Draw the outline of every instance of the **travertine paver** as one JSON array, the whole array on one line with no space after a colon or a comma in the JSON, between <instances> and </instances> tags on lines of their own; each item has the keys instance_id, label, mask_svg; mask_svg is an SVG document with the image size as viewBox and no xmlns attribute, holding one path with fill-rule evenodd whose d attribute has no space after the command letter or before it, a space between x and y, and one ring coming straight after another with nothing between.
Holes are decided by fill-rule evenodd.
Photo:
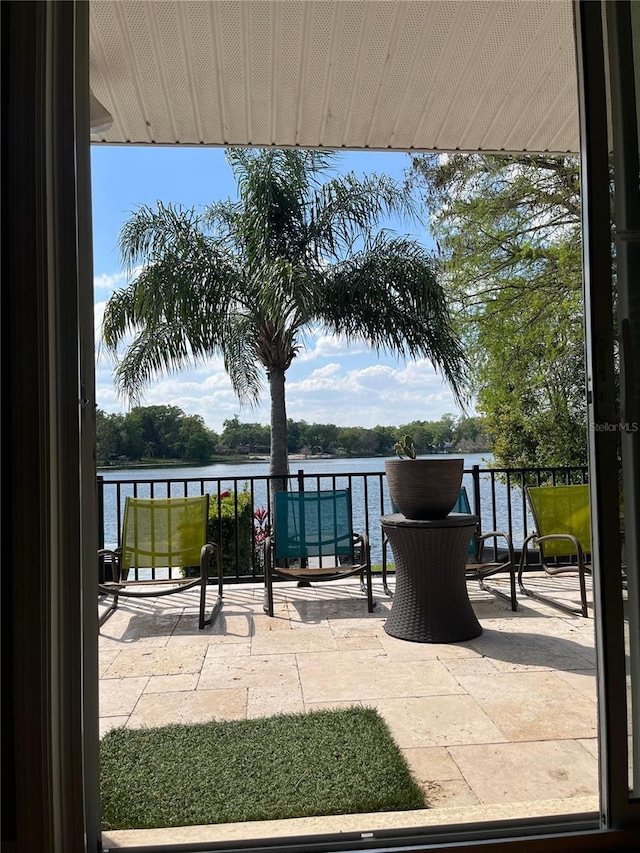
<instances>
[{"instance_id":1,"label":"travertine paver","mask_svg":"<svg viewBox=\"0 0 640 853\"><path fill-rule=\"evenodd\" d=\"M346 637L342 636L334 636L337 649L341 651L349 651L371 649L379 651L383 651L380 637L376 635L363 634L359 635Z\"/></svg>"},{"instance_id":2,"label":"travertine paver","mask_svg":"<svg viewBox=\"0 0 640 853\"><path fill-rule=\"evenodd\" d=\"M446 810L447 820L485 819L485 808L506 809L506 816L558 813L559 797L566 812L585 811L586 804L597 803L597 748L593 620L569 616L530 599L522 599L519 611L512 614L507 604L469 584L471 601L485 631L469 642L439 645L410 643L388 636L383 629L392 603L375 580L376 611L370 615L356 582L296 588L295 584L279 584L276 589L276 617L270 619L262 610L263 590L260 585L227 586L223 608L215 624L200 631L197 626L197 593L125 602L103 628L100 637L100 734L117 725L146 726L217 719L234 719L358 704L379 709L426 794L432 811Z\"/></svg>"},{"instance_id":3,"label":"travertine paver","mask_svg":"<svg viewBox=\"0 0 640 853\"><path fill-rule=\"evenodd\" d=\"M594 758L598 758L599 749L598 738L592 738L590 739L578 739L577 742L581 744ZM630 758L631 761L631 755Z\"/></svg>"},{"instance_id":4,"label":"travertine paver","mask_svg":"<svg viewBox=\"0 0 640 853\"><path fill-rule=\"evenodd\" d=\"M448 658L443 661L448 670L455 676L459 676L467 674L478 676L481 675L493 675L498 674L500 670L496 666L494 662L489 658L476 654L472 657L454 658Z\"/></svg>"},{"instance_id":5,"label":"travertine paver","mask_svg":"<svg viewBox=\"0 0 640 853\"><path fill-rule=\"evenodd\" d=\"M199 673L188 673L186 674L175 674L160 676L153 676L149 678L143 692L146 693L156 693L183 692L196 689L199 678Z\"/></svg>"},{"instance_id":6,"label":"travertine paver","mask_svg":"<svg viewBox=\"0 0 640 853\"><path fill-rule=\"evenodd\" d=\"M401 748L443 746L454 744L491 743L506 741L506 737L485 712L469 695L426 696L415 698L394 698L377 700L373 703L387 722L394 738Z\"/></svg>"},{"instance_id":7,"label":"travertine paver","mask_svg":"<svg viewBox=\"0 0 640 853\"><path fill-rule=\"evenodd\" d=\"M452 808L469 807L478 805L479 800L465 780L461 779L450 780L444 779L434 782L427 782L424 786L427 804L431 808L444 808L448 810Z\"/></svg>"},{"instance_id":8,"label":"travertine paver","mask_svg":"<svg viewBox=\"0 0 640 853\"><path fill-rule=\"evenodd\" d=\"M99 708L101 717L110 717L128 715L132 713L148 681L148 677L131 677L129 678L121 678L101 679L99 683Z\"/></svg>"},{"instance_id":9,"label":"travertine paver","mask_svg":"<svg viewBox=\"0 0 640 853\"><path fill-rule=\"evenodd\" d=\"M423 660L445 660L472 659L476 661L481 660L481 655L466 644L437 644L408 642L383 633L379 637L379 641L385 652L391 660L398 661Z\"/></svg>"},{"instance_id":10,"label":"travertine paver","mask_svg":"<svg viewBox=\"0 0 640 853\"><path fill-rule=\"evenodd\" d=\"M209 661L218 657L222 658L245 657L251 655L251 642L245 642L247 643L208 644L206 656Z\"/></svg>"},{"instance_id":11,"label":"travertine paver","mask_svg":"<svg viewBox=\"0 0 640 853\"><path fill-rule=\"evenodd\" d=\"M137 646L124 648L108 667L104 677L108 678L132 676L145 676L198 673L202 667L206 650L203 646L165 647L160 649L156 647Z\"/></svg>"},{"instance_id":12,"label":"travertine paver","mask_svg":"<svg viewBox=\"0 0 640 853\"><path fill-rule=\"evenodd\" d=\"M246 610L240 612L237 608L227 611L221 611L212 625L208 625L202 630L198 629L198 614L185 613L179 619L168 641L168 645L179 644L224 644L245 643L251 640L253 632L253 617L250 611Z\"/></svg>"},{"instance_id":13,"label":"travertine paver","mask_svg":"<svg viewBox=\"0 0 640 853\"><path fill-rule=\"evenodd\" d=\"M333 652L301 654L297 656L303 692L306 702L341 700L367 700L388 697L410 697L440 694L454 694L464 692L459 684L440 661L425 660L403 661L393 661L383 654L366 654L367 650L350 652Z\"/></svg>"},{"instance_id":14,"label":"travertine paver","mask_svg":"<svg viewBox=\"0 0 640 853\"><path fill-rule=\"evenodd\" d=\"M362 707L364 703L357 701L350 701L321 702L308 702L304 704L307 711L339 709L344 709L352 707Z\"/></svg>"},{"instance_id":15,"label":"travertine paver","mask_svg":"<svg viewBox=\"0 0 640 853\"><path fill-rule=\"evenodd\" d=\"M207 657L202 668L198 689L217 689L235 687L269 687L298 685L299 679L295 655L291 654L237 657L227 659L218 657L213 658Z\"/></svg>"},{"instance_id":16,"label":"travertine paver","mask_svg":"<svg viewBox=\"0 0 640 853\"><path fill-rule=\"evenodd\" d=\"M109 649L105 648L100 650L98 668L98 672L99 678L102 678L105 674L108 668L120 651L118 647Z\"/></svg>"},{"instance_id":17,"label":"travertine paver","mask_svg":"<svg viewBox=\"0 0 640 853\"><path fill-rule=\"evenodd\" d=\"M245 688L222 690L205 690L159 694L142 694L127 723L127 727L159 726L175 723L196 723L219 719L242 719L246 718L247 693Z\"/></svg>"},{"instance_id":18,"label":"travertine paver","mask_svg":"<svg viewBox=\"0 0 640 853\"><path fill-rule=\"evenodd\" d=\"M402 752L415 778L423 785L432 784L433 780L459 780L463 778L459 767L453 760L447 748L436 746L434 747L421 747L403 748Z\"/></svg>"},{"instance_id":19,"label":"travertine paver","mask_svg":"<svg viewBox=\"0 0 640 853\"><path fill-rule=\"evenodd\" d=\"M302 713L305 709L302 693L299 685L286 685L276 684L272 686L254 686L248 688L247 717L252 718L271 716L282 713Z\"/></svg>"},{"instance_id":20,"label":"travertine paver","mask_svg":"<svg viewBox=\"0 0 640 853\"><path fill-rule=\"evenodd\" d=\"M501 803L574 797L587 795L597 790L597 759L578 742L570 740L553 740L547 742L454 746L450 747L450 753L477 797L484 803Z\"/></svg>"},{"instance_id":21,"label":"travertine paver","mask_svg":"<svg viewBox=\"0 0 640 853\"><path fill-rule=\"evenodd\" d=\"M556 672L557 677L561 679L595 703L597 701L596 690L596 668L582 671L578 670L565 672L561 671Z\"/></svg>"},{"instance_id":22,"label":"travertine paver","mask_svg":"<svg viewBox=\"0 0 640 853\"><path fill-rule=\"evenodd\" d=\"M555 672L522 672L518 673L503 673L493 676L458 676L461 686L495 722L499 729L512 741L539 741L563 738L589 738L597 735L596 707L594 703L557 676Z\"/></svg>"},{"instance_id":23,"label":"travertine paver","mask_svg":"<svg viewBox=\"0 0 640 853\"><path fill-rule=\"evenodd\" d=\"M329 626L311 627L301 633L292 630L287 632L283 631L265 632L255 635L252 645L252 653L257 655L270 654L297 653L315 651L338 651L338 646L334 636Z\"/></svg>"}]
</instances>

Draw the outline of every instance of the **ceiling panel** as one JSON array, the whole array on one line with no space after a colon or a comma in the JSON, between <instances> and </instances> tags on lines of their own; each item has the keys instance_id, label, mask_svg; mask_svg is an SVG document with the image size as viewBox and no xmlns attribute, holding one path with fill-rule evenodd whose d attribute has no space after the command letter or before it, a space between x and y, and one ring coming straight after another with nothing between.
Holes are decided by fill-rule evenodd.
<instances>
[{"instance_id":1,"label":"ceiling panel","mask_svg":"<svg viewBox=\"0 0 640 853\"><path fill-rule=\"evenodd\" d=\"M114 117L112 129L92 137L94 142L152 144L286 146L422 150L578 152L579 148L575 59L571 0L493 0L489 2L442 0L334 0L91 0L90 77L92 92Z\"/></svg>"}]
</instances>

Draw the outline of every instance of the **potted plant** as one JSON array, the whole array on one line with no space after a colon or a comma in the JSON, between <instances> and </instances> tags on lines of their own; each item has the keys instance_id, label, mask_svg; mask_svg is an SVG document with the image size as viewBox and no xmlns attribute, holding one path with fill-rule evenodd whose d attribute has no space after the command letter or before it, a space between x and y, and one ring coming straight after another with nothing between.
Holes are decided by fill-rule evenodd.
<instances>
[{"instance_id":1,"label":"potted plant","mask_svg":"<svg viewBox=\"0 0 640 853\"><path fill-rule=\"evenodd\" d=\"M454 507L461 488L464 465L464 459L446 456L441 459L418 459L414 441L411 435L403 435L394 446L394 450L399 458L385 461L385 467L389 491L393 503L406 518L418 520L440 519L446 517Z\"/></svg>"}]
</instances>

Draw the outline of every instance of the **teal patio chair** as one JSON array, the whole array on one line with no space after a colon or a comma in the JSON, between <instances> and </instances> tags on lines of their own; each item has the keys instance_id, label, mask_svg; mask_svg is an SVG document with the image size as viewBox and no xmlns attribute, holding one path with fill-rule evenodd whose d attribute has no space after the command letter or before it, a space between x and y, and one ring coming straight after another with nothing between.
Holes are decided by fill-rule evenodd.
<instances>
[{"instance_id":1,"label":"teal patio chair","mask_svg":"<svg viewBox=\"0 0 640 853\"><path fill-rule=\"evenodd\" d=\"M111 564L112 581L99 583L99 594L113 596L113 604L100 616L99 625L102 626L118 607L120 597L154 597L184 591L197 586L200 590L199 629L213 622L221 606L223 591L223 578L220 546L207 541L209 495L163 498L126 498L124 512L121 545L117 550L101 549L97 554ZM217 597L209 618L205 619L206 595L211 557L215 557L218 579ZM176 571L197 568L197 576L176 576ZM145 577L140 577L140 569Z\"/></svg>"},{"instance_id":2,"label":"teal patio chair","mask_svg":"<svg viewBox=\"0 0 640 853\"><path fill-rule=\"evenodd\" d=\"M591 544L591 534L589 488L587 484L529 487L525 490L535 523L535 531L526 538L523 544L518 573L518 585L522 593L570 614L587 617L586 576L592 572L590 560ZM576 607L532 590L524 585L523 576L526 565L530 572L535 568L527 563L527 549L530 542L539 549L540 563L538 567L548 575L553 577L571 574L578 577L580 597L580 606Z\"/></svg>"},{"instance_id":3,"label":"teal patio chair","mask_svg":"<svg viewBox=\"0 0 640 853\"><path fill-rule=\"evenodd\" d=\"M465 575L467 579L477 580L481 589L491 593L507 601L510 605L513 612L517 611L516 581L516 572L514 552L511 537L504 531L492 531L482 534L476 529L470 539ZM457 513L472 514L466 487L462 486L458 498L452 512ZM388 586L387 579L387 564L388 542L384 536L382 546L382 575L383 587L386 594L392 597L392 593ZM504 541L503 552L498 559L487 561L484 558L485 543L494 539L494 550L497 558L497 543L499 539ZM486 583L485 579L499 573L507 573L509 577L509 588L508 592Z\"/></svg>"},{"instance_id":4,"label":"teal patio chair","mask_svg":"<svg viewBox=\"0 0 640 853\"><path fill-rule=\"evenodd\" d=\"M348 489L340 490L276 492L274 496L274 516L271 528L273 532L265 541L265 583L264 610L270 617L274 615L273 581L275 577L306 582L338 580L358 574L362 591L367 595L368 612L373 612L370 554L368 537L364 533L354 534L352 527L351 496Z\"/></svg>"}]
</instances>

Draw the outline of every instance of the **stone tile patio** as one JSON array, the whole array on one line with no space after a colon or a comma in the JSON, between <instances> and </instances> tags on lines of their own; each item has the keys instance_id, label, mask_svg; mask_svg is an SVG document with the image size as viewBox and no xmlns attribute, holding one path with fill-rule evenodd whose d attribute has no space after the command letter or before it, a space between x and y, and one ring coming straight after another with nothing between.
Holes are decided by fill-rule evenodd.
<instances>
[{"instance_id":1,"label":"stone tile patio","mask_svg":"<svg viewBox=\"0 0 640 853\"><path fill-rule=\"evenodd\" d=\"M598 810L598 784L594 638L592 618L572 617L526 597L515 614L504 602L469 585L470 596L484 633L474 640L448 645L417 644L389 637L382 629L392 603L376 583L376 611L369 615L357 584L335 583L300 589L292 584L277 585L275 618L263 614L261 585L228 585L217 622L203 631L197 629L197 591L155 599L124 600L100 633L100 733L114 726L153 726L167 723L244 718L356 704L375 707L387 721L414 774L426 792L430 808L426 811L359 816L338 816L221 827L184 828L179 831L180 840L212 840L341 831L359 831L554 814L581 813ZM107 847L151 843L176 840L176 830L105 833ZM577 599L577 589L568 588L567 597Z\"/></svg>"}]
</instances>

